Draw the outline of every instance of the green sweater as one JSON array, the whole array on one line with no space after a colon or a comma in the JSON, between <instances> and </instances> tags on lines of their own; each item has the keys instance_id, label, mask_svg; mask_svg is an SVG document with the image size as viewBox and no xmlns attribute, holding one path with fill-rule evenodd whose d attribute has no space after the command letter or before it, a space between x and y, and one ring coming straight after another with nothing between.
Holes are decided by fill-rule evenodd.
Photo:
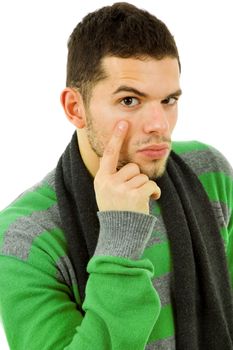
<instances>
[{"instance_id":1,"label":"green sweater","mask_svg":"<svg viewBox=\"0 0 233 350\"><path fill-rule=\"evenodd\" d=\"M54 170L41 182L25 192L0 214L0 296L1 316L11 350L106 350L175 349L175 330L170 291L170 281L172 277L172 263L169 243L160 208L157 201L150 202L150 215L128 212L99 212L100 228L99 238L94 257L89 262L88 267L89 277L86 289L86 296L83 307L86 313L84 319L77 308L80 303L76 279L73 268L68 256L67 244L61 225L54 186ZM220 233L224 241L231 279L233 286L233 175L231 167L220 153L211 147L198 142L173 142L173 149L190 165L201 181L208 195L219 223Z\"/></svg>"}]
</instances>

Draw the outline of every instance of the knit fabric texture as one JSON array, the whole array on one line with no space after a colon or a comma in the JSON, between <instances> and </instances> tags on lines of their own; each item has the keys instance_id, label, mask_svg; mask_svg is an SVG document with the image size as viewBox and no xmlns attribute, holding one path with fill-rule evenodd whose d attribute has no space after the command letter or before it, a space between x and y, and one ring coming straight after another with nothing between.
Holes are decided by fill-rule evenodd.
<instances>
[{"instance_id":1,"label":"knit fabric texture","mask_svg":"<svg viewBox=\"0 0 233 350\"><path fill-rule=\"evenodd\" d=\"M84 318L79 310L81 306L77 283L73 267L68 255L68 249L59 213L54 185L54 170L43 181L25 192L0 214L0 292L1 314L10 348L18 350L29 349L102 349L165 349L170 350L176 348L175 339L174 310L171 298L171 281L173 277L173 267L169 240L166 231L159 202L151 201L150 214L155 217L144 223L144 240L146 244L142 252L137 245L131 258L124 256L124 251L119 254L123 256L104 255L98 246L95 254L89 262L87 269L90 275L87 284L85 301L83 307L86 313ZM173 142L173 148L191 167L203 185L213 208L219 227L219 231L223 240L232 284L233 280L233 217L232 213L233 203L233 183L232 169L220 153L211 147L198 142ZM138 217L130 219L135 230L141 221ZM125 219L117 218L117 225L125 224Z\"/></svg>"}]
</instances>

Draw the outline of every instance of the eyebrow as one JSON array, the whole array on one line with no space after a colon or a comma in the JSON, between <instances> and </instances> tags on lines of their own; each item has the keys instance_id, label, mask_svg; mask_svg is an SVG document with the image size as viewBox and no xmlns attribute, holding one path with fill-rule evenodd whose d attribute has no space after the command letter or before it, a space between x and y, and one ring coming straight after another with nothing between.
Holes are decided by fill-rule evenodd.
<instances>
[{"instance_id":1,"label":"eyebrow","mask_svg":"<svg viewBox=\"0 0 233 350\"><path fill-rule=\"evenodd\" d=\"M139 90L129 86L123 85L122 85L116 89L113 93L113 95L114 95L120 92L131 92L138 95L142 97L146 97L148 95L140 91Z\"/></svg>"},{"instance_id":2,"label":"eyebrow","mask_svg":"<svg viewBox=\"0 0 233 350\"><path fill-rule=\"evenodd\" d=\"M178 97L182 95L182 91L183 90L179 89L173 93L169 94L166 98L174 97L174 96Z\"/></svg>"},{"instance_id":3,"label":"eyebrow","mask_svg":"<svg viewBox=\"0 0 233 350\"><path fill-rule=\"evenodd\" d=\"M131 92L139 96L143 97L147 97L148 95L146 93L142 92L137 89L134 88L130 86L124 85L122 85L116 89L113 93L112 95L114 95L120 92ZM174 92L175 93L171 93L165 98L169 98L175 96L180 96L182 94L182 90L180 89L179 89Z\"/></svg>"}]
</instances>

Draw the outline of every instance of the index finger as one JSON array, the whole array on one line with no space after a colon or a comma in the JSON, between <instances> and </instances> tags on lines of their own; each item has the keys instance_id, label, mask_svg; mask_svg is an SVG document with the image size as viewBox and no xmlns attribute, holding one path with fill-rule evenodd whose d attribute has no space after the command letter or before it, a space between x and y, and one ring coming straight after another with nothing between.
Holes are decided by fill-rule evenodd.
<instances>
[{"instance_id":1,"label":"index finger","mask_svg":"<svg viewBox=\"0 0 233 350\"><path fill-rule=\"evenodd\" d=\"M115 173L116 171L117 166L119 158L121 148L124 140L127 133L128 128L128 124L127 122L122 120L116 125L112 135L104 150L103 155L100 166L101 170L105 172L106 173Z\"/></svg>"}]
</instances>

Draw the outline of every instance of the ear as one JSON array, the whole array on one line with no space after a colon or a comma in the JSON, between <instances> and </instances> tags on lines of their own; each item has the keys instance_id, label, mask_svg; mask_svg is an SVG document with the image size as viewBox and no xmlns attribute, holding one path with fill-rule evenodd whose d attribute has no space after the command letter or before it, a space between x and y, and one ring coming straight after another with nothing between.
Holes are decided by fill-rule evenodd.
<instances>
[{"instance_id":1,"label":"ear","mask_svg":"<svg viewBox=\"0 0 233 350\"><path fill-rule=\"evenodd\" d=\"M79 129L83 128L86 124L85 109L82 97L79 91L76 90L72 88L67 87L62 91L60 99L64 110L67 117L69 121Z\"/></svg>"}]
</instances>

